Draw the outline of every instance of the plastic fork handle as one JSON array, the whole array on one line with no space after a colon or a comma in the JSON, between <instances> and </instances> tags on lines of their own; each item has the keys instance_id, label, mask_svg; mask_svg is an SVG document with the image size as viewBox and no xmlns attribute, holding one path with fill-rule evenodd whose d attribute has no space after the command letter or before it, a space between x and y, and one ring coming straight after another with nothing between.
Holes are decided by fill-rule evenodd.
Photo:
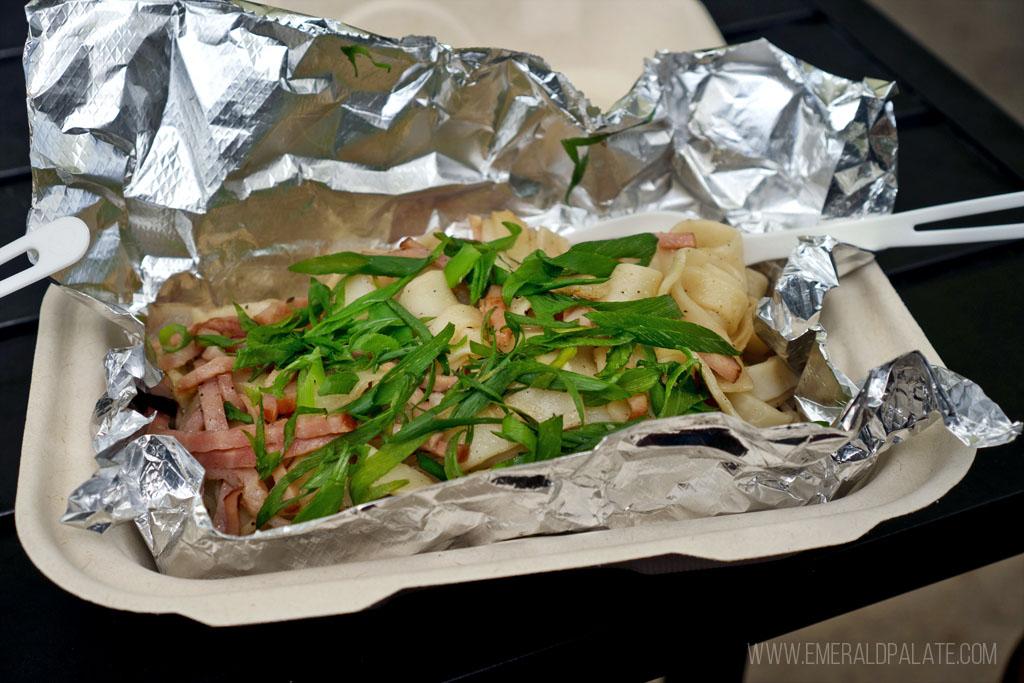
<instances>
[{"instance_id":1,"label":"plastic fork handle","mask_svg":"<svg viewBox=\"0 0 1024 683\"><path fill-rule=\"evenodd\" d=\"M84 256L90 244L90 233L86 224L77 217L65 217L43 225L22 237L0 248L0 265L28 251L34 251L39 255L35 264L0 281L0 298L12 293L74 264Z\"/></svg>"},{"instance_id":2,"label":"plastic fork handle","mask_svg":"<svg viewBox=\"0 0 1024 683\"><path fill-rule=\"evenodd\" d=\"M828 234L840 241L872 251L895 247L912 247L957 244L1024 239L1024 223L993 226L983 226L967 228L939 229L887 235L871 229L859 230L855 223L845 222L841 225L821 224L808 229L792 230L763 234L745 235L744 240L744 253L746 265L752 265L763 261L786 258L797 244L800 236Z\"/></svg>"}]
</instances>

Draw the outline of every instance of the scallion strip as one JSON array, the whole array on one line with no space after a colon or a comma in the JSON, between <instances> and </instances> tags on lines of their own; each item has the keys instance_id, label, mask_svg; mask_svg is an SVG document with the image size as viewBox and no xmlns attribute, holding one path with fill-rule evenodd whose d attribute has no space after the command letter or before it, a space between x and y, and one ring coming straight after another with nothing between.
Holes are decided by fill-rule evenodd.
<instances>
[{"instance_id":1,"label":"scallion strip","mask_svg":"<svg viewBox=\"0 0 1024 683\"><path fill-rule=\"evenodd\" d=\"M162 348L165 353L173 353L182 350L192 341L192 337L184 325L177 323L171 323L162 327L158 334L158 339ZM173 340L177 334L179 342L174 345Z\"/></svg>"},{"instance_id":2,"label":"scallion strip","mask_svg":"<svg viewBox=\"0 0 1024 683\"><path fill-rule=\"evenodd\" d=\"M448 262L444 268L444 273L447 284L449 288L453 288L466 277L481 257L481 253L472 244L464 244L458 252Z\"/></svg>"}]
</instances>

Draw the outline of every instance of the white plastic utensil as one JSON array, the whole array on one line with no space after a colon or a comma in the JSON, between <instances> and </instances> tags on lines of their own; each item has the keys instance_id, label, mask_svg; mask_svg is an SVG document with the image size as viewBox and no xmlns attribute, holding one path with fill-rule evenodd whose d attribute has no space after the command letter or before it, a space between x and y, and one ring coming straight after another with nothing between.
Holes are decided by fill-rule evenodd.
<instances>
[{"instance_id":1,"label":"white plastic utensil","mask_svg":"<svg viewBox=\"0 0 1024 683\"><path fill-rule=\"evenodd\" d=\"M947 204L894 214L825 222L809 228L762 234L751 234L744 237L745 258L748 265L763 261L787 257L797 243L799 236L828 234L840 241L873 251L894 247L911 247L1009 240L1024 238L1024 223L967 228L915 230L915 226L938 221L1016 208L1024 206L1024 191ZM579 239L603 239L647 232L664 231L687 216L679 212L665 211L616 218L601 222L570 238L573 242Z\"/></svg>"},{"instance_id":2,"label":"white plastic utensil","mask_svg":"<svg viewBox=\"0 0 1024 683\"><path fill-rule=\"evenodd\" d=\"M909 247L1024 239L1024 223L967 228L915 230L915 225L1015 208L1024 207L1024 191L942 205L896 214L825 222L810 228L772 233L745 235L744 248L747 264L787 257L801 235L828 234L841 241L873 251L894 247ZM0 265L31 250L39 256L34 265L0 281L0 298L74 264L86 253L90 240L90 233L85 223L74 217L64 217L40 227L0 249ZM572 241L618 237L645 232L664 231L687 216L679 212L661 211L616 218L600 222L570 237Z\"/></svg>"},{"instance_id":3,"label":"white plastic utensil","mask_svg":"<svg viewBox=\"0 0 1024 683\"><path fill-rule=\"evenodd\" d=\"M35 264L0 281L0 298L38 281L75 263L85 255L90 242L90 233L86 223L75 217L65 217L43 225L22 237L0 248L0 265L24 253L33 252L38 256Z\"/></svg>"}]
</instances>

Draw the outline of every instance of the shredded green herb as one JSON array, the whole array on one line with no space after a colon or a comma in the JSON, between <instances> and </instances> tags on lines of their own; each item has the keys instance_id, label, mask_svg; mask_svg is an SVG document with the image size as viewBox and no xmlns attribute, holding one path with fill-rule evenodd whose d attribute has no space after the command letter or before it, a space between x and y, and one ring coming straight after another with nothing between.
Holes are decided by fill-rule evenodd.
<instances>
[{"instance_id":1,"label":"shredded green herb","mask_svg":"<svg viewBox=\"0 0 1024 683\"><path fill-rule=\"evenodd\" d=\"M390 73L392 65L375 60L369 50L364 45L354 44L354 45L341 47L341 51L345 54L352 66L356 77L360 76L356 56L362 56L367 58L374 67L378 68Z\"/></svg>"},{"instance_id":2,"label":"shredded green herb","mask_svg":"<svg viewBox=\"0 0 1024 683\"><path fill-rule=\"evenodd\" d=\"M247 424L253 424L254 422L253 418L248 413L225 401L223 404L226 416L229 421L235 421Z\"/></svg>"}]
</instances>

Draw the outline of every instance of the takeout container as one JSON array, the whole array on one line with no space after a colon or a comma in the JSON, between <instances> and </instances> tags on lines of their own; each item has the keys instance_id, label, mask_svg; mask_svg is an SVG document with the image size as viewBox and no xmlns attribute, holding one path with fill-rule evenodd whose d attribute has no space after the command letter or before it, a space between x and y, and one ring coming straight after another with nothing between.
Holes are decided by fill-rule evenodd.
<instances>
[{"instance_id":1,"label":"takeout container","mask_svg":"<svg viewBox=\"0 0 1024 683\"><path fill-rule=\"evenodd\" d=\"M16 503L16 528L30 558L52 581L82 598L110 607L143 612L178 613L212 625L244 624L358 611L405 589L607 564L643 568L645 558L695 558L723 562L750 560L852 541L883 520L916 510L939 498L964 476L975 454L939 425L886 452L868 480L853 494L828 504L568 535L528 538L489 545L406 557L217 580L182 579L159 574L136 529L125 524L100 535L59 524L70 491L93 473L91 412L104 386L102 359L108 349L126 344L119 329L53 287L43 302ZM512 8L474 3L468 13L469 0L355 2L341 7L322 0L276 0L290 9L335 17L383 34L433 33L455 45L496 44L544 53L554 67L566 72L596 104L606 107L635 80L638 60L656 48L691 49L720 45L723 41L701 6L692 0L621 2L587 0L584 16L617 28L614 51L603 41L592 41L604 62L579 50L579 42L545 39L541 26L554 24L552 3L523 1ZM919 350L933 363L937 356L879 269L873 264L851 273L830 296L821 321L831 333L830 351L838 367L854 378L906 351ZM409 12L429 13L431 7L441 22L458 19L461 33L420 21L413 29L399 22L415 20ZM497 15L505 11L523 14L532 6L543 20L512 22ZM658 22L657 30L623 30L639 17ZM584 0L556 3L563 14L583 6ZM598 32L570 23L584 38ZM665 26L675 38L666 43Z\"/></svg>"},{"instance_id":2,"label":"takeout container","mask_svg":"<svg viewBox=\"0 0 1024 683\"><path fill-rule=\"evenodd\" d=\"M107 349L125 344L121 330L52 286L43 301L16 501L16 528L30 558L52 581L82 598L107 606L141 612L178 613L212 625L255 623L358 611L405 589L607 564L641 567L645 558L690 557L723 562L746 561L853 541L882 521L917 510L941 497L965 475L976 453L938 425L889 450L859 490L827 504L560 536L527 538L490 545L398 558L216 580L181 579L159 574L136 529L124 524L100 536L60 524L67 493L93 472L90 420L94 398L104 389L102 359ZM934 364L941 361L879 268L874 262L846 276L827 301L821 323L830 331L830 352L838 367L853 378L906 351L918 349Z\"/></svg>"}]
</instances>

